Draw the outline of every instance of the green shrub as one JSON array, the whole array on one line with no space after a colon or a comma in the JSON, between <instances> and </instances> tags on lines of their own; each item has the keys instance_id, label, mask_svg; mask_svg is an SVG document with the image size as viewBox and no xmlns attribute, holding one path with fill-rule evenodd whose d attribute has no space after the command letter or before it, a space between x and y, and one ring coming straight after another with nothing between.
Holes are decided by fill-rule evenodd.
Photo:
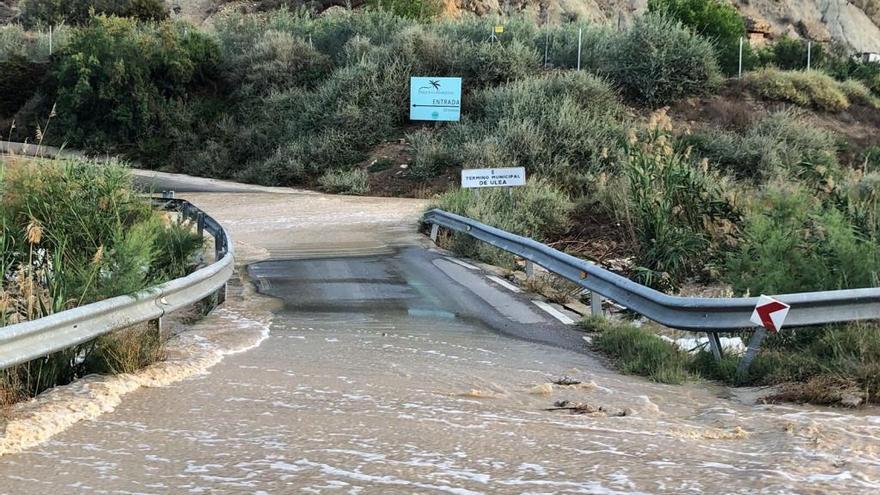
<instances>
[{"instance_id":1,"label":"green shrub","mask_svg":"<svg viewBox=\"0 0 880 495\"><path fill-rule=\"evenodd\" d=\"M737 74L739 61L739 41L746 36L745 24L737 9L731 4L725 1L717 0L648 0L648 12L661 14L678 21L700 35L712 41L715 45L721 67L728 74ZM749 43L744 43L743 48L744 68L749 68L753 56Z\"/></svg>"},{"instance_id":2,"label":"green shrub","mask_svg":"<svg viewBox=\"0 0 880 495\"><path fill-rule=\"evenodd\" d=\"M679 384L691 379L688 370L690 358L687 353L677 348L673 343L662 340L655 334L628 324L615 324L603 319L584 320L582 325L589 331L600 332L593 342L594 348L611 358L618 369L625 373L645 376L655 382L671 384Z\"/></svg>"},{"instance_id":3,"label":"green shrub","mask_svg":"<svg viewBox=\"0 0 880 495\"><path fill-rule=\"evenodd\" d=\"M557 25L545 24L536 35L532 44L539 55L542 63L546 47L548 67L573 69L577 68L578 50L578 38L579 32L581 37L581 70L596 72L606 52L615 38L614 32L607 26L584 22L558 24Z\"/></svg>"},{"instance_id":4,"label":"green shrub","mask_svg":"<svg viewBox=\"0 0 880 495\"><path fill-rule=\"evenodd\" d=\"M177 224L152 208L149 201L134 189L128 169L118 163L96 163L82 160L52 161L0 158L0 326L31 320L80 305L124 294L131 294L167 280L188 275L195 267L195 255L201 251L203 240L193 230L191 224ZM45 357L0 371L0 406L32 397L53 386L65 384L91 373L121 373L132 372L161 358L164 339L153 326L141 325L116 332Z\"/></svg>"},{"instance_id":5,"label":"green shrub","mask_svg":"<svg viewBox=\"0 0 880 495\"><path fill-rule=\"evenodd\" d=\"M318 179L319 184L325 192L358 195L366 195L369 191L369 179L367 173L361 169L354 169L350 170L331 170L327 172Z\"/></svg>"},{"instance_id":6,"label":"green shrub","mask_svg":"<svg viewBox=\"0 0 880 495\"><path fill-rule=\"evenodd\" d=\"M443 2L440 0L367 0L366 5L373 8L383 9L391 12L398 16L413 19L424 20L432 18L440 14L443 10Z\"/></svg>"},{"instance_id":7,"label":"green shrub","mask_svg":"<svg viewBox=\"0 0 880 495\"><path fill-rule=\"evenodd\" d=\"M96 17L90 25L75 32L52 72L53 86L57 88L58 119L66 140L75 145L106 149L118 144L137 142L145 135L167 134L178 114L174 101L185 98L189 91L209 81L218 60L216 45L204 35L181 24L140 25L131 19Z\"/></svg>"},{"instance_id":8,"label":"green shrub","mask_svg":"<svg viewBox=\"0 0 880 495\"><path fill-rule=\"evenodd\" d=\"M684 145L692 147L695 156L708 159L711 165L742 179L747 179L760 183L782 174L805 179L816 190L830 192L839 171L839 163L836 155L837 139L833 134L809 122L802 113L788 110L772 113L760 119L742 134L730 131L716 130L703 131L684 137Z\"/></svg>"},{"instance_id":9,"label":"green shrub","mask_svg":"<svg viewBox=\"0 0 880 495\"><path fill-rule=\"evenodd\" d=\"M854 79L848 79L841 82L839 86L841 90L846 96L849 101L853 103L859 103L876 108L880 108L880 99L872 94L871 90L866 86L864 82Z\"/></svg>"},{"instance_id":10,"label":"green shrub","mask_svg":"<svg viewBox=\"0 0 880 495\"><path fill-rule=\"evenodd\" d=\"M32 63L45 63L49 61L50 53L49 33L45 31L34 32L24 30L19 24L0 25L0 64L12 58L20 58ZM71 27L59 26L52 30L52 46L53 52L61 51L68 41L72 31Z\"/></svg>"},{"instance_id":11,"label":"green shrub","mask_svg":"<svg viewBox=\"0 0 880 495\"><path fill-rule=\"evenodd\" d=\"M875 237L868 237L854 226L851 218L835 206L824 204L801 186L788 184L772 184L749 209L745 217L739 248L731 253L727 259L725 277L738 293L770 294L876 286L880 280L880 245Z\"/></svg>"},{"instance_id":12,"label":"green shrub","mask_svg":"<svg viewBox=\"0 0 880 495\"><path fill-rule=\"evenodd\" d=\"M306 41L283 32L273 31L265 31L259 39L254 41L251 49L229 61L231 76L238 92L246 96L266 95L273 91L281 91L296 86L313 86L320 80L328 76L332 68L330 58L311 47Z\"/></svg>"},{"instance_id":13,"label":"green shrub","mask_svg":"<svg viewBox=\"0 0 880 495\"><path fill-rule=\"evenodd\" d=\"M22 165L14 163L7 169L2 185L2 225L5 248L0 266L13 271L25 264L34 245L42 249L39 268L53 267L43 275L47 293L46 308L51 312L118 295L132 293L168 279L184 275L191 267L192 255L201 248L201 241L187 228L173 224L166 227L162 216L152 210L150 203L134 190L128 169L118 164L96 164L88 161L74 160L56 165L50 162ZM29 230L39 229L39 243L24 234Z\"/></svg>"},{"instance_id":14,"label":"green shrub","mask_svg":"<svg viewBox=\"0 0 880 495\"><path fill-rule=\"evenodd\" d=\"M568 192L577 193L590 186L590 175L610 167L618 157L615 152L624 142L627 119L614 91L602 80L583 72L561 72L526 78L476 92L472 98L472 118L451 126L441 134L422 132L408 135L413 147L414 172L422 176L436 175L451 166L458 165L466 168L520 166L526 167L530 173L549 179Z\"/></svg>"},{"instance_id":15,"label":"green shrub","mask_svg":"<svg viewBox=\"0 0 880 495\"><path fill-rule=\"evenodd\" d=\"M28 27L45 26L52 26L61 24L80 25L88 23L91 13L130 17L145 21L158 21L166 19L168 15L164 0L23 0L20 4L20 18L23 24Z\"/></svg>"},{"instance_id":16,"label":"green shrub","mask_svg":"<svg viewBox=\"0 0 880 495\"><path fill-rule=\"evenodd\" d=\"M749 73L744 78L746 86L757 94L766 99L789 102L804 107L811 107L829 111L839 111L850 107L850 102L841 84L824 73L816 71L783 71L771 68Z\"/></svg>"},{"instance_id":17,"label":"green shrub","mask_svg":"<svg viewBox=\"0 0 880 495\"><path fill-rule=\"evenodd\" d=\"M588 331L600 333L593 341L595 349L610 357L617 368L624 372L648 377L656 382L678 384L696 377L717 380L736 386L778 386L768 399L836 405L845 404L852 405L853 398L864 403L877 403L880 398L880 327L872 323L856 323L815 328L789 328L780 333L768 335L746 374L740 376L737 372L740 356L728 354L719 362L707 349L691 355L648 330L603 319L587 319L580 324Z\"/></svg>"},{"instance_id":18,"label":"green shrub","mask_svg":"<svg viewBox=\"0 0 880 495\"><path fill-rule=\"evenodd\" d=\"M640 277L643 283L660 288L674 288L687 277L704 275L708 263L723 252L738 216L730 199L725 195L728 183L722 175L709 169L707 163L695 164L685 155L672 147L671 124L662 110L653 116L646 134L641 140L633 135L628 156L617 176L597 182L596 204L620 225L630 245L635 248Z\"/></svg>"},{"instance_id":19,"label":"green shrub","mask_svg":"<svg viewBox=\"0 0 880 495\"><path fill-rule=\"evenodd\" d=\"M772 66L782 70L805 70L807 66L807 53L808 49L806 41L783 35L758 53L760 63L765 66ZM820 44L814 43L810 49L811 68L815 69L824 66L826 56L824 48Z\"/></svg>"},{"instance_id":20,"label":"green shrub","mask_svg":"<svg viewBox=\"0 0 880 495\"><path fill-rule=\"evenodd\" d=\"M636 20L633 26L611 42L598 70L620 87L626 96L635 101L654 107L663 105L684 97L706 93L716 87L720 81L720 72L711 43L683 26L678 22L653 14L648 14Z\"/></svg>"}]
</instances>

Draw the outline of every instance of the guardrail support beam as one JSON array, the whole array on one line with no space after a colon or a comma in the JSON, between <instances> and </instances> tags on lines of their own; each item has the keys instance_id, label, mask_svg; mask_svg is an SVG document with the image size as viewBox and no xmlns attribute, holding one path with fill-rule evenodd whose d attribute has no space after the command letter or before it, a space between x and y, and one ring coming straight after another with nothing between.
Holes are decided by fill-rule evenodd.
<instances>
[{"instance_id":1,"label":"guardrail support beam","mask_svg":"<svg viewBox=\"0 0 880 495\"><path fill-rule=\"evenodd\" d=\"M590 295L591 311L591 315L595 317L598 316L604 316L603 307L603 299L601 295L594 291L590 291Z\"/></svg>"},{"instance_id":2,"label":"guardrail support beam","mask_svg":"<svg viewBox=\"0 0 880 495\"><path fill-rule=\"evenodd\" d=\"M432 242L436 244L439 232L439 225L437 224L432 224L430 235L430 238Z\"/></svg>"},{"instance_id":3,"label":"guardrail support beam","mask_svg":"<svg viewBox=\"0 0 880 495\"><path fill-rule=\"evenodd\" d=\"M764 327L758 327L755 331L751 338L747 349L737 368L737 375L741 377L745 376L752 362L756 356L762 342L766 335L767 331Z\"/></svg>"},{"instance_id":4,"label":"guardrail support beam","mask_svg":"<svg viewBox=\"0 0 880 495\"><path fill-rule=\"evenodd\" d=\"M534 277L534 264L531 260L526 260L525 267L525 273L527 278L530 279Z\"/></svg>"},{"instance_id":5,"label":"guardrail support beam","mask_svg":"<svg viewBox=\"0 0 880 495\"><path fill-rule=\"evenodd\" d=\"M706 333L709 343L709 344L716 361L720 361L723 356L723 352L721 343L720 338L718 334L713 332L708 332Z\"/></svg>"}]
</instances>

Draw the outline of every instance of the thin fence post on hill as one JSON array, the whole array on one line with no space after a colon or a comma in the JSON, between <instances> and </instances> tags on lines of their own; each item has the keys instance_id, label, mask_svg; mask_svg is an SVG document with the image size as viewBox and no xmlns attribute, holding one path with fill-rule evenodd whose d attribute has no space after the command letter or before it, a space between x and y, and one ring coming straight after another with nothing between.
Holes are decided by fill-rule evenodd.
<instances>
[{"instance_id":1,"label":"thin fence post on hill","mask_svg":"<svg viewBox=\"0 0 880 495\"><path fill-rule=\"evenodd\" d=\"M739 40L739 44L738 67L738 78L740 79L742 78L743 64L743 58L744 38L741 36Z\"/></svg>"},{"instance_id":2,"label":"thin fence post on hill","mask_svg":"<svg viewBox=\"0 0 880 495\"><path fill-rule=\"evenodd\" d=\"M811 50L812 42L808 40L807 47L807 57L806 66L807 70L811 70Z\"/></svg>"},{"instance_id":3,"label":"thin fence post on hill","mask_svg":"<svg viewBox=\"0 0 880 495\"><path fill-rule=\"evenodd\" d=\"M549 46L549 32L548 30L545 36L545 43L544 60L544 64L543 66L545 70L547 67L548 62Z\"/></svg>"},{"instance_id":4,"label":"thin fence post on hill","mask_svg":"<svg viewBox=\"0 0 880 495\"><path fill-rule=\"evenodd\" d=\"M49 25L49 34L48 38L49 42L49 55L51 56L53 53L53 26Z\"/></svg>"},{"instance_id":5,"label":"thin fence post on hill","mask_svg":"<svg viewBox=\"0 0 880 495\"><path fill-rule=\"evenodd\" d=\"M577 65L577 70L580 71L581 69L581 62L582 44L582 40L583 28L579 28L578 38L578 42Z\"/></svg>"}]
</instances>

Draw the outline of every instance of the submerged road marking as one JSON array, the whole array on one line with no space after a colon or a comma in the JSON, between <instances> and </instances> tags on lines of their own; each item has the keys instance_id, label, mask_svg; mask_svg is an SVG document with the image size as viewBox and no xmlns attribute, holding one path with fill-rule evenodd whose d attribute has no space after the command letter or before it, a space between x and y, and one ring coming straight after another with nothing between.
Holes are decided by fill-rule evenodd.
<instances>
[{"instance_id":1,"label":"submerged road marking","mask_svg":"<svg viewBox=\"0 0 880 495\"><path fill-rule=\"evenodd\" d=\"M543 301L533 300L532 302L540 308L564 324L569 325L575 324L575 321L551 305Z\"/></svg>"},{"instance_id":2,"label":"submerged road marking","mask_svg":"<svg viewBox=\"0 0 880 495\"><path fill-rule=\"evenodd\" d=\"M515 293L521 293L522 291L520 288L514 285L499 277L491 275L488 275L487 278L507 289Z\"/></svg>"},{"instance_id":3,"label":"submerged road marking","mask_svg":"<svg viewBox=\"0 0 880 495\"><path fill-rule=\"evenodd\" d=\"M465 262L452 257L451 257L446 256L445 259L471 270L479 270L479 268Z\"/></svg>"}]
</instances>

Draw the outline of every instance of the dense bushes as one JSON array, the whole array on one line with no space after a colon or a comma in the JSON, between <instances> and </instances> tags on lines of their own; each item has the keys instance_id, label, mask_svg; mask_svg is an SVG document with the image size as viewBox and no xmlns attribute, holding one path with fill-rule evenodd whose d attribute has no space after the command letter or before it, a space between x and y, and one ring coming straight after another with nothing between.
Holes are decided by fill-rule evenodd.
<instances>
[{"instance_id":1,"label":"dense bushes","mask_svg":"<svg viewBox=\"0 0 880 495\"><path fill-rule=\"evenodd\" d=\"M737 73L739 62L739 42L746 34L745 24L737 9L730 3L720 0L648 0L648 12L660 13L678 21L713 42L716 48L719 61L725 73L732 75ZM750 60L753 56L749 44L743 45L744 51L743 57L745 66L748 67Z\"/></svg>"},{"instance_id":2,"label":"dense bushes","mask_svg":"<svg viewBox=\"0 0 880 495\"><path fill-rule=\"evenodd\" d=\"M750 208L743 227L741 248L730 254L727 263L727 276L738 293L748 292L774 294L814 290L868 287L880 285L880 238L873 234L861 232L845 212L830 204L825 204L800 186L774 184L763 193Z\"/></svg>"},{"instance_id":3,"label":"dense bushes","mask_svg":"<svg viewBox=\"0 0 880 495\"><path fill-rule=\"evenodd\" d=\"M804 107L811 107L828 111L839 111L848 108L851 103L851 99L876 106L875 100L871 96L868 90L862 83L852 80L844 82L839 82L823 72L815 71L781 71L777 69L763 69L749 74L745 77L745 84L753 91L766 99L789 102Z\"/></svg>"},{"instance_id":4,"label":"dense bushes","mask_svg":"<svg viewBox=\"0 0 880 495\"><path fill-rule=\"evenodd\" d=\"M650 106L659 106L683 97L707 92L720 82L720 72L713 48L709 41L690 31L679 23L656 15L647 15L636 20L634 26L621 34L610 43L599 67L599 73L606 75L620 87L626 96Z\"/></svg>"},{"instance_id":5,"label":"dense bushes","mask_svg":"<svg viewBox=\"0 0 880 495\"><path fill-rule=\"evenodd\" d=\"M75 32L54 69L53 84L57 92L58 123L63 132L63 138L76 146L102 150L117 147L128 147L130 143L149 144L149 138L169 134L172 127L181 127L186 124L178 121L181 116L177 106L196 86L207 84L218 61L218 50L210 38L185 26L168 22L156 25L138 24L134 20L111 17L96 17L90 25Z\"/></svg>"},{"instance_id":6,"label":"dense bushes","mask_svg":"<svg viewBox=\"0 0 880 495\"><path fill-rule=\"evenodd\" d=\"M829 132L810 123L802 113L788 110L772 113L758 120L742 132L713 129L702 131L683 137L683 143L693 148L696 154L709 160L712 165L740 179L745 179L755 184L763 182L780 175L785 175L807 179L812 187L828 192L839 166L836 154L837 138Z\"/></svg>"},{"instance_id":7,"label":"dense bushes","mask_svg":"<svg viewBox=\"0 0 880 495\"><path fill-rule=\"evenodd\" d=\"M25 295L26 290L35 292L17 300L32 301L25 306L1 315L3 323L18 319L26 319L62 310L73 306L139 290L156 283L184 275L191 266L192 255L200 246L200 240L176 224L166 225L161 215L153 211L148 201L138 196L133 188L128 170L119 164L99 165L84 161L23 163L16 159L4 159L0 220L3 248L0 263L4 273L3 286L5 293ZM23 286L18 281L28 279L34 282Z\"/></svg>"},{"instance_id":8,"label":"dense bushes","mask_svg":"<svg viewBox=\"0 0 880 495\"><path fill-rule=\"evenodd\" d=\"M92 12L99 14L103 14L134 18L146 21L157 21L165 19L168 15L164 0L22 0L20 7L20 18L23 24L28 27L53 26L62 24L79 25L88 23Z\"/></svg>"},{"instance_id":9,"label":"dense bushes","mask_svg":"<svg viewBox=\"0 0 880 495\"><path fill-rule=\"evenodd\" d=\"M110 297L137 292L155 284L188 274L194 267L202 242L189 225L170 222L133 189L128 169L117 163L101 164L78 160L64 162L30 161L14 158L0 158L0 318L0 326L17 323ZM162 340L157 329L145 325L127 329L52 355L0 371L0 405L34 396L46 389L94 372L130 372L161 357Z\"/></svg>"},{"instance_id":10,"label":"dense bushes","mask_svg":"<svg viewBox=\"0 0 880 495\"><path fill-rule=\"evenodd\" d=\"M621 163L617 173L609 177L600 177L594 194L595 208L602 210L619 225L636 254L637 271L642 282L659 288L672 288L688 277L707 275L704 271L709 263L721 255L728 246L738 216L735 207L725 193L730 189L729 181L716 171L710 169L707 162L693 163L687 153L675 150L671 130L671 123L664 111L653 114L644 137L631 134L628 155Z\"/></svg>"},{"instance_id":11,"label":"dense bushes","mask_svg":"<svg viewBox=\"0 0 880 495\"><path fill-rule=\"evenodd\" d=\"M532 77L477 92L472 97L470 120L452 126L442 133L415 133L408 136L413 145L414 170L419 174L434 175L452 165L467 168L513 166L523 166L533 173L552 180L571 193L582 191L590 182L592 175L606 169L614 160L625 139L625 127L627 119L614 91L603 81L583 72L564 72Z\"/></svg>"}]
</instances>

